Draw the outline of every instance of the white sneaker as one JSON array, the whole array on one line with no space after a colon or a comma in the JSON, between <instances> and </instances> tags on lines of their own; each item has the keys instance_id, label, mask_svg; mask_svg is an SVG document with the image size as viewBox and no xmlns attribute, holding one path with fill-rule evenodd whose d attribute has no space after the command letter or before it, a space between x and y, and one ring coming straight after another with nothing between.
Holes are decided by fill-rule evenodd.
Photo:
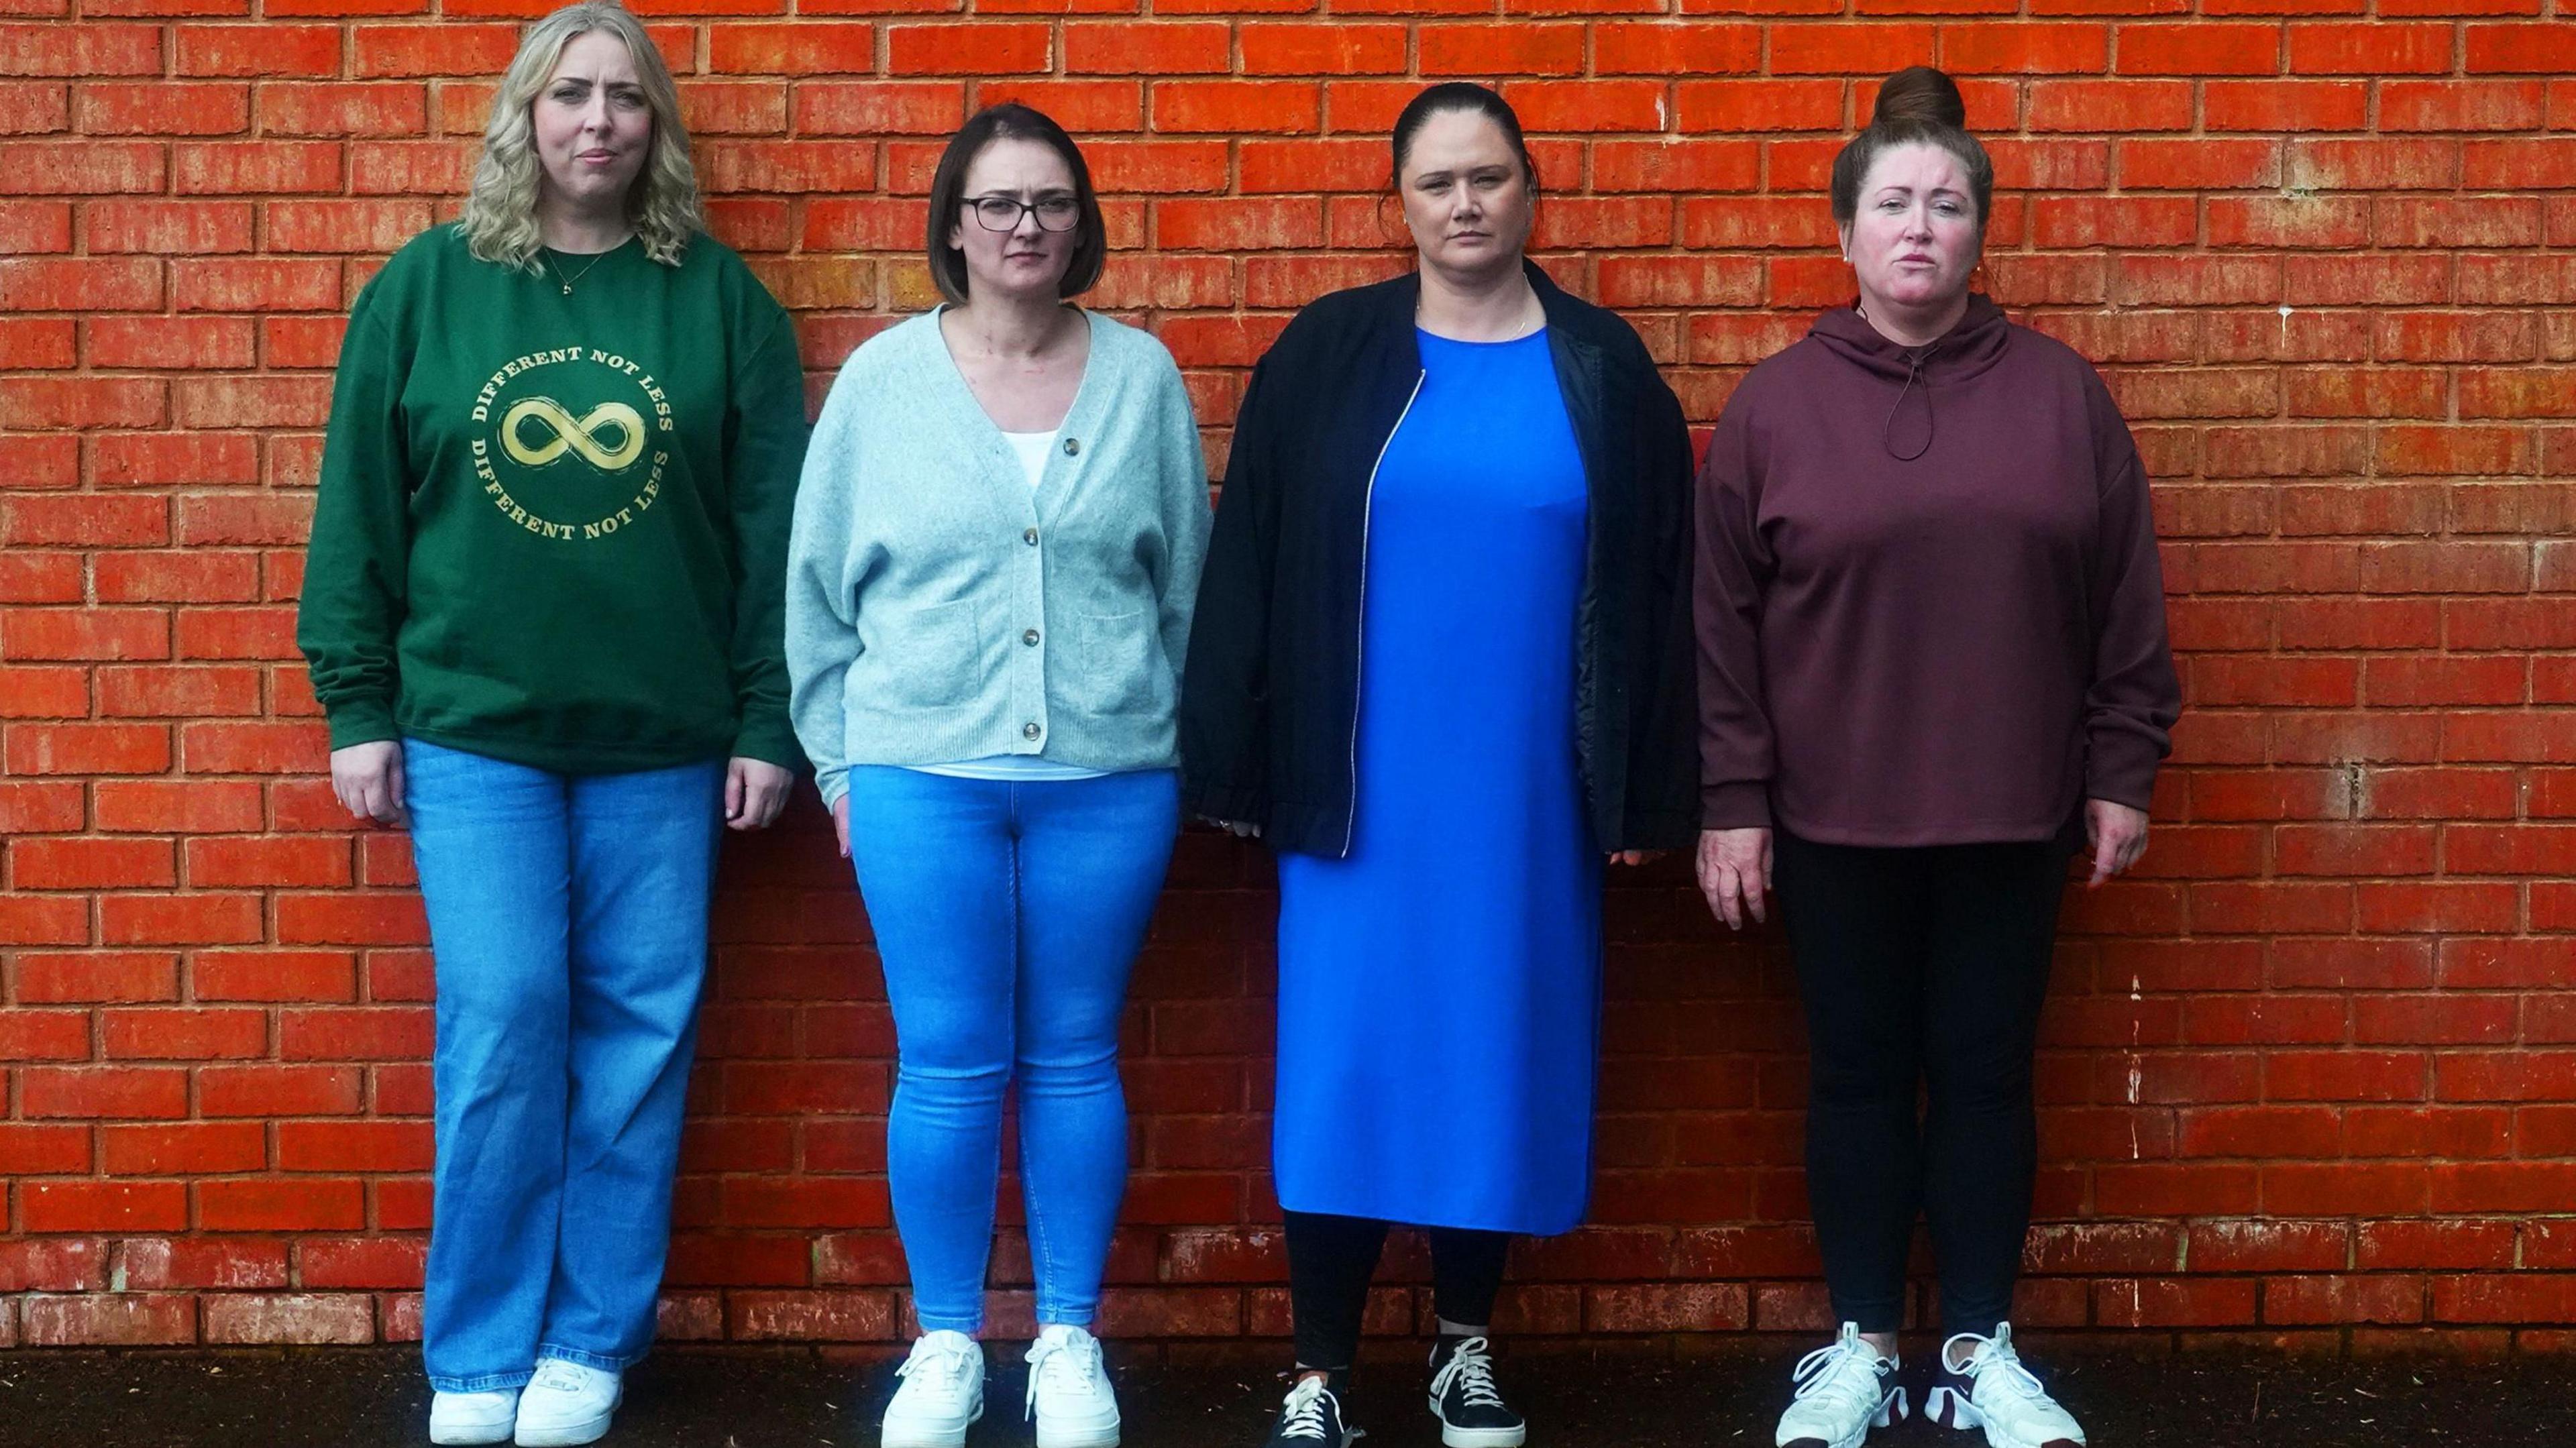
<instances>
[{"instance_id":1,"label":"white sneaker","mask_svg":"<svg viewBox=\"0 0 2576 1448\"><path fill-rule=\"evenodd\" d=\"M1098 1341L1083 1327L1054 1323L1043 1328L1025 1357L1030 1366L1025 1411L1035 1419L1035 1448L1116 1448L1120 1441L1120 1416Z\"/></svg>"},{"instance_id":2,"label":"white sneaker","mask_svg":"<svg viewBox=\"0 0 2576 1448\"><path fill-rule=\"evenodd\" d=\"M622 1375L557 1358L542 1359L519 1401L514 1441L521 1448L555 1448L592 1443L606 1434L622 1397Z\"/></svg>"},{"instance_id":3,"label":"white sneaker","mask_svg":"<svg viewBox=\"0 0 2576 1448\"><path fill-rule=\"evenodd\" d=\"M1960 1430L1983 1428L1989 1448L2082 1448L2087 1439L2071 1415L2049 1397L2035 1376L2023 1366L2012 1343L2010 1324L1999 1324L1992 1339L1965 1332L1953 1336L1943 1345L1942 1364L1957 1383L1935 1386L1926 1400L1926 1417ZM1953 1346L1971 1344L1965 1361L1950 1369Z\"/></svg>"},{"instance_id":4,"label":"white sneaker","mask_svg":"<svg viewBox=\"0 0 2576 1448\"><path fill-rule=\"evenodd\" d=\"M915 1343L906 1362L898 1371L900 1383L882 1419L881 1448L963 1448L969 1426L982 1416L985 1363L980 1343L960 1332L943 1330L927 1333Z\"/></svg>"},{"instance_id":5,"label":"white sneaker","mask_svg":"<svg viewBox=\"0 0 2576 1448\"><path fill-rule=\"evenodd\" d=\"M1892 1383L1899 1364L1862 1341L1856 1323L1844 1322L1834 1343L1805 1355L1794 1369L1795 1399L1779 1421L1775 1441L1777 1448L1860 1448L1871 1428L1883 1428L1907 1415L1906 1389Z\"/></svg>"},{"instance_id":6,"label":"white sneaker","mask_svg":"<svg viewBox=\"0 0 2576 1448\"><path fill-rule=\"evenodd\" d=\"M509 1443L512 1435L520 1397L518 1388L481 1392L433 1392L429 1424L430 1442L435 1445L488 1445Z\"/></svg>"}]
</instances>

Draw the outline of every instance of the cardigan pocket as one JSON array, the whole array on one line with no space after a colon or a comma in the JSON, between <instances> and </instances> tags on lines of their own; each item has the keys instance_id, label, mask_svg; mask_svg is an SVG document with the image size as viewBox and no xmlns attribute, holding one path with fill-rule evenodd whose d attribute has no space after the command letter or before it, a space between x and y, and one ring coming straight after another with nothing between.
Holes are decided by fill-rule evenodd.
<instances>
[{"instance_id":1,"label":"cardigan pocket","mask_svg":"<svg viewBox=\"0 0 2576 1448\"><path fill-rule=\"evenodd\" d=\"M884 637L864 655L876 657L873 704L884 711L946 709L973 701L984 681L984 652L977 601L970 597L907 610L896 616Z\"/></svg>"},{"instance_id":2,"label":"cardigan pocket","mask_svg":"<svg viewBox=\"0 0 2576 1448\"><path fill-rule=\"evenodd\" d=\"M1101 714L1136 714L1170 709L1168 671L1162 659L1154 615L1144 609L1106 615L1076 610L1068 614L1071 630L1069 657L1081 661L1067 700L1082 711Z\"/></svg>"}]
</instances>

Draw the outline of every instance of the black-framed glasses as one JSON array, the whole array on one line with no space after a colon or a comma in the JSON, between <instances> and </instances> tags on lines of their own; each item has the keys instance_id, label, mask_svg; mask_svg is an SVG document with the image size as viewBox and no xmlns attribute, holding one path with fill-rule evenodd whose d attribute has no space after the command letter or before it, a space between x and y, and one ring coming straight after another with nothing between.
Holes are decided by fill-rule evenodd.
<instances>
[{"instance_id":1,"label":"black-framed glasses","mask_svg":"<svg viewBox=\"0 0 2576 1448\"><path fill-rule=\"evenodd\" d=\"M1062 193L1049 193L1030 203L1005 195L990 195L968 199L966 203L983 227L989 231L1005 233L1015 230L1024 214L1034 214L1040 229L1049 232L1063 232L1072 229L1079 219L1081 208L1076 196Z\"/></svg>"}]
</instances>

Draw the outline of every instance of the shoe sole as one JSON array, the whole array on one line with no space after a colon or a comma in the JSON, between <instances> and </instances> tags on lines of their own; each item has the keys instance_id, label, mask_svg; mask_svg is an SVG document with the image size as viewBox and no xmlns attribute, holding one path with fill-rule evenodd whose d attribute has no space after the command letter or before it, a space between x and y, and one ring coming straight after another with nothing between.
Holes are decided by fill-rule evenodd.
<instances>
[{"instance_id":1,"label":"shoe sole","mask_svg":"<svg viewBox=\"0 0 2576 1448\"><path fill-rule=\"evenodd\" d=\"M1052 1428L1041 1419L1036 1426L1034 1437L1036 1448L1118 1448L1121 1441L1121 1425L1114 1421L1105 1426L1069 1427Z\"/></svg>"},{"instance_id":2,"label":"shoe sole","mask_svg":"<svg viewBox=\"0 0 2576 1448\"><path fill-rule=\"evenodd\" d=\"M2028 1440L2011 1437L1985 1418L1962 1393L1948 1386L1932 1388L1925 1405L1925 1417L1933 1423L1962 1431L1982 1430L1991 1448L2086 1448L2079 1440L2056 1438L2044 1440Z\"/></svg>"},{"instance_id":3,"label":"shoe sole","mask_svg":"<svg viewBox=\"0 0 2576 1448\"><path fill-rule=\"evenodd\" d=\"M486 1448L490 1445L510 1444L515 1430L515 1421L506 1420L493 1424L432 1428L429 1441L440 1448Z\"/></svg>"},{"instance_id":4,"label":"shoe sole","mask_svg":"<svg viewBox=\"0 0 2576 1448\"><path fill-rule=\"evenodd\" d=\"M1887 1428L1909 1416L1909 1402L1905 1388L1900 1386L1891 1390L1874 1413L1857 1432L1842 1440L1834 1441L1811 1437L1789 1440L1779 1448L1861 1448L1871 1430Z\"/></svg>"},{"instance_id":5,"label":"shoe sole","mask_svg":"<svg viewBox=\"0 0 2576 1448\"><path fill-rule=\"evenodd\" d=\"M537 1430L532 1433L524 1429L518 1430L510 1441L520 1448L575 1448L595 1442L606 1435L612 1425L614 1413L613 1409L592 1419L576 1424Z\"/></svg>"},{"instance_id":6,"label":"shoe sole","mask_svg":"<svg viewBox=\"0 0 2576 1448\"><path fill-rule=\"evenodd\" d=\"M940 1432L902 1436L884 1432L880 1439L880 1448L964 1448L969 1430L984 1415L984 1404L979 1401L969 1414L966 1427L953 1432Z\"/></svg>"},{"instance_id":7,"label":"shoe sole","mask_svg":"<svg viewBox=\"0 0 2576 1448\"><path fill-rule=\"evenodd\" d=\"M1526 1427L1510 1429L1490 1429L1460 1428L1448 1424L1443 1420L1441 1441L1445 1448L1522 1448L1526 1441L1527 1433Z\"/></svg>"}]
</instances>

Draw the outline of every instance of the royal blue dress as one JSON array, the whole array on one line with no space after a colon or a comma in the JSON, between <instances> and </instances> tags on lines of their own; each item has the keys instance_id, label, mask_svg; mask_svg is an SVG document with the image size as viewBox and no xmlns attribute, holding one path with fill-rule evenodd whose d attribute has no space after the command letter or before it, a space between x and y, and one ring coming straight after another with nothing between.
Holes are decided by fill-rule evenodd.
<instances>
[{"instance_id":1,"label":"royal blue dress","mask_svg":"<svg viewBox=\"0 0 2576 1448\"><path fill-rule=\"evenodd\" d=\"M1382 456L1369 509L1352 847L1343 860L1290 853L1279 859L1279 1028L1274 1153L1277 1195L1287 1209L1442 1226L1552 1235L1577 1226L1587 1200L1599 1013L1601 857L1584 814L1576 740L1577 611L1585 560L1587 484L1545 331L1510 343L1468 343L1419 334L1425 380Z\"/></svg>"}]
</instances>

